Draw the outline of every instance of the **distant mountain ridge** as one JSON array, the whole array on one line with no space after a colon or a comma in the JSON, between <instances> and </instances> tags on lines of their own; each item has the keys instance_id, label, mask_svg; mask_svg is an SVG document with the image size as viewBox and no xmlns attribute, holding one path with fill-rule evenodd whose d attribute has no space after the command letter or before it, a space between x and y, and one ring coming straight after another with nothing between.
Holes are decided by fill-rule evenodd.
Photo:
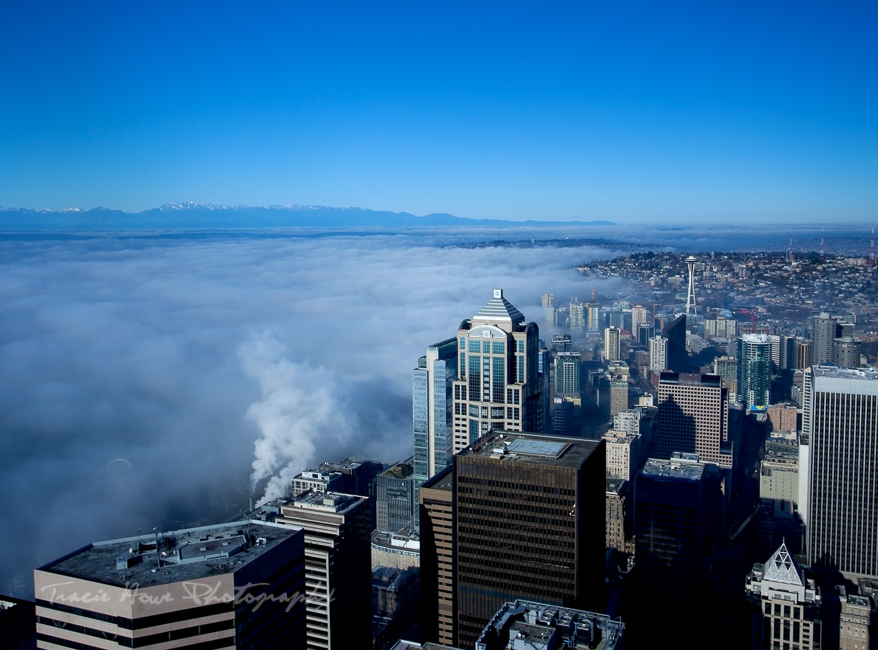
<instances>
[{"instance_id":1,"label":"distant mountain ridge","mask_svg":"<svg viewBox=\"0 0 878 650\"><path fill-rule=\"evenodd\" d=\"M76 208L61 210L39 210L19 208L0 208L0 232L101 231L105 232L141 230L214 229L252 229L293 227L330 228L374 227L379 228L453 227L491 227L495 228L616 225L608 221L521 221L463 218L441 212L419 217L405 212L376 211L363 208L294 205L231 206L186 202L166 205L139 212L127 212L100 207L87 210Z\"/></svg>"}]
</instances>

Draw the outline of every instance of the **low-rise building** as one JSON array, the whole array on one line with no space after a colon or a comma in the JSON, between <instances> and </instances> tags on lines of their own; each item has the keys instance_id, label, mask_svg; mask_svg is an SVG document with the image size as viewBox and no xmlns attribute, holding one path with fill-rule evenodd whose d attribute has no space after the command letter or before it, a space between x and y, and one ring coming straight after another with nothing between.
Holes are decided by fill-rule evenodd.
<instances>
[{"instance_id":1,"label":"low-rise building","mask_svg":"<svg viewBox=\"0 0 878 650\"><path fill-rule=\"evenodd\" d=\"M759 495L761 499L773 499L790 501L799 505L799 477L798 470L799 448L799 439L796 431L773 431L766 440L764 444L764 457L760 464L760 474Z\"/></svg>"},{"instance_id":2,"label":"low-rise building","mask_svg":"<svg viewBox=\"0 0 878 650\"><path fill-rule=\"evenodd\" d=\"M309 491L325 493L326 492L342 492L344 485L344 475L339 472L331 471L323 469L313 469L302 472L292 479L292 495L295 496Z\"/></svg>"},{"instance_id":3,"label":"low-rise building","mask_svg":"<svg viewBox=\"0 0 878 650\"><path fill-rule=\"evenodd\" d=\"M371 539L371 555L373 568L377 566L389 567L403 570L420 567L420 537L417 533L409 529L402 529L395 533L377 530L373 531Z\"/></svg>"},{"instance_id":4,"label":"low-rise building","mask_svg":"<svg viewBox=\"0 0 878 650\"><path fill-rule=\"evenodd\" d=\"M38 648L109 648L113 647L212 648L305 648L306 585L305 580L305 534L301 528L250 521L232 523L93 543L34 570Z\"/></svg>"},{"instance_id":5,"label":"low-rise building","mask_svg":"<svg viewBox=\"0 0 878 650\"><path fill-rule=\"evenodd\" d=\"M615 620L604 614L521 600L517 600L503 605L489 622L476 642L475 650L551 650L563 648L600 648L604 650L615 650L623 647L626 626L619 620Z\"/></svg>"}]
</instances>

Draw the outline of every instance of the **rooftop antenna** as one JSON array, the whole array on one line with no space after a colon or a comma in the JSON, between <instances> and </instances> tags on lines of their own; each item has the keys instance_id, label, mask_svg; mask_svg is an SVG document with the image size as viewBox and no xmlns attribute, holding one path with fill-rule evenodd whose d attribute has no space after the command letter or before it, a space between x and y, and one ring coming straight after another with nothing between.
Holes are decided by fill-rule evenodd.
<instances>
[{"instance_id":1,"label":"rooftop antenna","mask_svg":"<svg viewBox=\"0 0 878 650\"><path fill-rule=\"evenodd\" d=\"M591 283L591 302L594 303L596 298L596 294L593 280Z\"/></svg>"},{"instance_id":2,"label":"rooftop antenna","mask_svg":"<svg viewBox=\"0 0 878 650\"><path fill-rule=\"evenodd\" d=\"M788 261L793 262L793 242L792 227L791 223L790 230L790 235L787 256Z\"/></svg>"},{"instance_id":3,"label":"rooftop antenna","mask_svg":"<svg viewBox=\"0 0 878 650\"><path fill-rule=\"evenodd\" d=\"M821 228L820 251L820 258L821 260L825 259L825 255L824 234L824 224L821 224Z\"/></svg>"},{"instance_id":4,"label":"rooftop antenna","mask_svg":"<svg viewBox=\"0 0 878 650\"><path fill-rule=\"evenodd\" d=\"M871 229L871 240L869 252L868 265L871 266L875 266L876 261L875 242L875 237L874 222Z\"/></svg>"}]
</instances>

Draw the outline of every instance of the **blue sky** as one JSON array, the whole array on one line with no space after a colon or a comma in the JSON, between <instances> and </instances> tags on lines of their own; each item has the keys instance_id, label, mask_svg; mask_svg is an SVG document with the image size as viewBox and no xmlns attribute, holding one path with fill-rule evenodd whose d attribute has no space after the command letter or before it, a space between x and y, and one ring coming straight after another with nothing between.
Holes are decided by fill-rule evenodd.
<instances>
[{"instance_id":1,"label":"blue sky","mask_svg":"<svg viewBox=\"0 0 878 650\"><path fill-rule=\"evenodd\" d=\"M684 221L816 222L871 221L878 215L878 5L867 3L764 2L556 3L490 2L477 3L209 2L24 3L17 0L0 4L0 206L36 208L95 207L141 210L168 202L349 205L422 214L441 211L472 218L612 220L621 223Z\"/></svg>"}]
</instances>

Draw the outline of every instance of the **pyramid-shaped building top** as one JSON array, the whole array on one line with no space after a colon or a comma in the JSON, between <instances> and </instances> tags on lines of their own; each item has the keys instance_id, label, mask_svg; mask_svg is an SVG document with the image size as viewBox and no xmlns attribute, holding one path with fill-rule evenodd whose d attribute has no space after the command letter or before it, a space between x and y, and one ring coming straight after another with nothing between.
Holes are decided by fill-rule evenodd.
<instances>
[{"instance_id":1,"label":"pyramid-shaped building top","mask_svg":"<svg viewBox=\"0 0 878 650\"><path fill-rule=\"evenodd\" d=\"M495 289L493 297L473 318L473 323L508 324L514 327L523 322L525 318L521 312L507 300L503 296L503 289Z\"/></svg>"},{"instance_id":2,"label":"pyramid-shaped building top","mask_svg":"<svg viewBox=\"0 0 878 650\"><path fill-rule=\"evenodd\" d=\"M788 551L784 542L764 565L764 580L785 584L800 586L805 585L801 570L795 562Z\"/></svg>"}]
</instances>

